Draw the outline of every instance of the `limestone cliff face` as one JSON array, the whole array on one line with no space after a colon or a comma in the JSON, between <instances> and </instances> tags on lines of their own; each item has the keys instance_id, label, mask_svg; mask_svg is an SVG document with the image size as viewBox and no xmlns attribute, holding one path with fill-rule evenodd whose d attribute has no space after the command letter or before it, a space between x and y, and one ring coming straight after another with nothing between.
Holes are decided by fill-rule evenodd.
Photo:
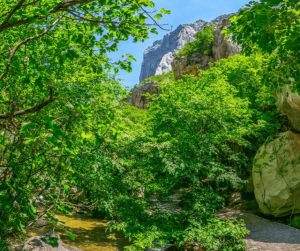
<instances>
[{"instance_id":1,"label":"limestone cliff face","mask_svg":"<svg viewBox=\"0 0 300 251\"><path fill-rule=\"evenodd\" d=\"M240 52L240 49L237 45L233 44L231 40L227 41L221 31L230 25L228 18L234 14L230 14L221 16L209 23L200 20L191 25L181 25L175 30L165 35L163 39L156 42L144 52L144 59L140 77L140 81L145 79L154 75L160 75L169 72L173 70L175 79L180 79L182 75L197 75L199 69L205 70L209 68L209 63L212 63L218 60ZM215 25L217 22L217 27L213 30L214 42L207 48L212 51L212 55L205 56L202 52L196 53L187 59L183 58L174 59L177 52L189 41L193 41L195 33L204 29L205 26ZM132 89L130 97L126 98L125 101L140 109L147 109L146 105L151 101L143 95L147 93L152 94L158 94L159 92L156 83L148 82Z\"/></svg>"},{"instance_id":2,"label":"limestone cliff face","mask_svg":"<svg viewBox=\"0 0 300 251\"><path fill-rule=\"evenodd\" d=\"M206 70L209 68L209 64L224 58L240 53L241 49L238 45L233 43L231 39L226 39L224 34L221 34L221 31L229 26L230 24L229 20L226 18L219 23L213 31L214 41L207 49L212 51L211 55L204 56L202 52L194 54L189 58L185 58L183 57L179 58L175 58L172 63L172 67L174 74L176 80L180 79L182 75L197 75L199 69ZM206 25L212 25L211 24Z\"/></svg>"},{"instance_id":3,"label":"limestone cliff face","mask_svg":"<svg viewBox=\"0 0 300 251\"><path fill-rule=\"evenodd\" d=\"M194 36L196 32L203 30L206 25L213 25L213 23L221 24L224 18L228 18L233 15L231 14L218 17L209 23L202 20L199 20L194 23L189 25L185 24L180 25L173 31L165 35L162 40L159 40L153 43L153 45L145 50L143 58L143 62L141 67L141 71L139 81L142 83L144 79L155 75L159 75L168 72L172 70L172 63L174 59L173 53L179 51L186 43L190 41L194 41Z\"/></svg>"},{"instance_id":4,"label":"limestone cliff face","mask_svg":"<svg viewBox=\"0 0 300 251\"><path fill-rule=\"evenodd\" d=\"M144 95L144 94L148 93L152 95L153 94L158 94L159 92L158 87L157 89L156 83L150 82L149 82L137 87L136 87L131 90L131 94L129 98L124 99L124 101L140 109L149 109L145 106L152 100L146 98Z\"/></svg>"}]
</instances>

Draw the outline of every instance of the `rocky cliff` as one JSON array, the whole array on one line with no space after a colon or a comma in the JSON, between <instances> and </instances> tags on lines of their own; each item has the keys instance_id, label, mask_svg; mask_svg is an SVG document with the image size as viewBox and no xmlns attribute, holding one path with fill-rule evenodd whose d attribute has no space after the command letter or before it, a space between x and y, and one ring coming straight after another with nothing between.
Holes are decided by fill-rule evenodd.
<instances>
[{"instance_id":1,"label":"rocky cliff","mask_svg":"<svg viewBox=\"0 0 300 251\"><path fill-rule=\"evenodd\" d=\"M152 46L146 49L144 53L140 76L139 81L143 82L145 78L166 73L172 70L171 64L174 59L174 52L178 52L186 43L195 39L194 36L196 32L203 30L206 25L213 25L214 23L221 24L224 18L228 18L234 14L229 14L220 16L208 23L202 20L199 20L194 23L189 25L185 24L180 25L173 31L165 35L164 35L163 39L155 41Z\"/></svg>"},{"instance_id":2,"label":"rocky cliff","mask_svg":"<svg viewBox=\"0 0 300 251\"><path fill-rule=\"evenodd\" d=\"M214 38L214 42L208 46L208 50L212 52L210 55L203 55L203 51L194 54L190 57L186 58L182 57L178 58L175 57L171 64L174 75L176 80L180 79L182 75L197 75L199 69L206 70L209 68L209 63L212 63L224 58L240 53L241 47L236 44L232 42L231 38L227 39L221 32L228 27L230 23L228 18L223 18L216 26L213 31ZM209 23L208 26L213 24Z\"/></svg>"},{"instance_id":3,"label":"rocky cliff","mask_svg":"<svg viewBox=\"0 0 300 251\"><path fill-rule=\"evenodd\" d=\"M129 97L124 99L124 101L140 109L147 109L146 104L148 104L151 100L146 98L144 94L148 93L152 95L154 94L158 94L159 92L158 87L157 89L156 83L151 82L147 82L140 86L136 87L135 88L131 90L131 94Z\"/></svg>"}]
</instances>

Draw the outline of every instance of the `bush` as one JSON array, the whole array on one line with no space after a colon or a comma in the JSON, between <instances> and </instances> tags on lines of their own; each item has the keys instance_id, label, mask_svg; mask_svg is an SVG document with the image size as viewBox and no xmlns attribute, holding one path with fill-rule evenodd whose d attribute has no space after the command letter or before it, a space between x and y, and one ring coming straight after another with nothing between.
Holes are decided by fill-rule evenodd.
<instances>
[{"instance_id":1,"label":"bush","mask_svg":"<svg viewBox=\"0 0 300 251\"><path fill-rule=\"evenodd\" d=\"M177 53L176 57L183 57L187 58L191 56L193 54L202 51L205 56L209 55L213 52L212 51L209 47L212 43L214 40L214 36L212 32L215 27L216 26L206 26L203 31L200 31L195 34L196 39L185 44L183 48Z\"/></svg>"},{"instance_id":2,"label":"bush","mask_svg":"<svg viewBox=\"0 0 300 251\"><path fill-rule=\"evenodd\" d=\"M156 83L161 83L167 81L174 81L175 79L174 75L172 71L170 71L170 72L159 75L152 76L146 79L144 79L144 81L139 84L139 86L145 83L151 82Z\"/></svg>"}]
</instances>

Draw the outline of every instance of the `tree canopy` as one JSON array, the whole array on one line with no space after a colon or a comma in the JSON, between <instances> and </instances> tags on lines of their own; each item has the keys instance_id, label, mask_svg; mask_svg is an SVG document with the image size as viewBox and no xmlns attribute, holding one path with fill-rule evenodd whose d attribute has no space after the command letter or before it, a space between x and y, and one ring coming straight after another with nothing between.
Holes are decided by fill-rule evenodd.
<instances>
[{"instance_id":1,"label":"tree canopy","mask_svg":"<svg viewBox=\"0 0 300 251\"><path fill-rule=\"evenodd\" d=\"M107 228L122 230L131 241L128 250L145 250L145 248L162 247L169 243L179 246L189 243L198 243L204 248L211 250L245 250L246 246L242 239L247 232L244 222L220 218L216 212L225 205L231 192L240 191L251 172L252 159L262 143L278 134L285 120L275 107L271 89L287 83L295 83L295 87L299 88L299 35L299 4L296 0L250 2L248 6L231 19L232 25L228 29L234 41L242 44L244 55L236 55L210 65L207 71L200 70L198 76L184 76L177 82L172 72L147 79L156 82L161 94L151 96L150 110L139 110L125 103L123 99L128 93L122 86L117 74L119 69L131 71L132 56L127 54L118 61L112 62L107 52L117 51L119 43L132 38L134 43L148 39L149 32L156 33L156 28L164 28L156 22L170 12L162 9L152 17L154 2L147 0L7 0L0 0L0 221L0 247L4 246L8 236L23 233L41 217L59 223L53 216L58 212L69 215L77 202L91 210L94 216L112 220ZM187 57L194 53L210 56L213 39L212 27L207 27L196 35L196 41L188 43L178 54Z\"/></svg>"},{"instance_id":2,"label":"tree canopy","mask_svg":"<svg viewBox=\"0 0 300 251\"><path fill-rule=\"evenodd\" d=\"M299 58L300 44L300 39L299 35L300 29L300 4L298 0L263 0L259 1L251 1L245 8L241 10L239 14L229 19L232 23L228 30L233 36L233 41L237 42L242 45L243 52L249 55L257 45L262 51L272 55L267 65L265 77L265 81L280 89L285 84L289 84L293 83L294 90L300 90L300 62Z\"/></svg>"},{"instance_id":3,"label":"tree canopy","mask_svg":"<svg viewBox=\"0 0 300 251\"><path fill-rule=\"evenodd\" d=\"M70 190L70 186L77 182L71 177L74 170L70 160L77 155L87 155L91 152L105 148L106 138L116 134L121 126L114 119L115 108L125 92L116 78L111 72L112 67L117 74L119 68L130 71L132 56L128 55L117 62L112 62L107 56L107 52L116 51L118 43L132 38L134 42L144 41L150 32L156 33L156 27L162 28L157 22L167 10L163 9L153 17L147 11L154 7L154 2L146 0L86 0L54 1L46 0L38 1L26 0L12 1L0 0L0 11L0 150L1 154L0 167L0 239L6 238L8 234L24 231L39 218L45 216L52 217L55 210L65 211L70 205L65 201ZM37 205L44 200L43 211L36 211Z\"/></svg>"}]
</instances>

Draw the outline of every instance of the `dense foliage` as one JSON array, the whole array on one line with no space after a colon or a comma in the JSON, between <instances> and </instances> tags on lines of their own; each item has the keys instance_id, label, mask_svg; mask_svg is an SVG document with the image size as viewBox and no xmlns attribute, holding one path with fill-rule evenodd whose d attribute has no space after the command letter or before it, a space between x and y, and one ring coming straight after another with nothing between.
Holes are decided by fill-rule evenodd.
<instances>
[{"instance_id":1,"label":"dense foliage","mask_svg":"<svg viewBox=\"0 0 300 251\"><path fill-rule=\"evenodd\" d=\"M294 90L300 90L300 62L299 58L300 48L300 4L298 0L261 0L260 2L252 1L237 15L231 18L232 25L229 28L229 33L233 33L233 40L241 44L244 52L249 55L257 45L263 51L272 55L267 65L264 79L268 84L273 84L274 88L281 88L285 84L289 84L293 83Z\"/></svg>"},{"instance_id":2,"label":"dense foliage","mask_svg":"<svg viewBox=\"0 0 300 251\"><path fill-rule=\"evenodd\" d=\"M187 42L184 46L176 55L176 57L183 57L187 58L194 54L198 52L202 52L204 56L209 55L213 52L211 47L213 40L214 42L214 37L212 31L215 27L216 26L205 26L203 31L200 31L195 34L195 40L193 41Z\"/></svg>"},{"instance_id":3,"label":"dense foliage","mask_svg":"<svg viewBox=\"0 0 300 251\"><path fill-rule=\"evenodd\" d=\"M144 84L145 83L153 82L154 83L161 83L167 81L174 81L175 79L174 75L172 71L170 71L170 72L159 75L152 76L148 78L147 78L142 82L139 84L139 86Z\"/></svg>"},{"instance_id":4,"label":"dense foliage","mask_svg":"<svg viewBox=\"0 0 300 251\"><path fill-rule=\"evenodd\" d=\"M134 59L128 54L123 61L111 62L106 53L117 50L117 44L132 37L134 42L142 41L148 38L148 32L157 33L146 21L151 19L154 25L163 15L159 13L152 17L144 8L155 7L153 2L146 0L124 0L26 1L0 1L0 168L0 245L5 246L8 235L22 233L39 218L46 217L53 221L55 212L67 213L71 211L75 203L92 210L95 217L111 219L109 228L122 230L133 242L128 250L143 250L148 247L161 246L171 242L180 247L186 243L197 243L210 250L246 250L242 237L247 233L244 223L220 218L216 212L226 204L225 196L242 187L251 170L251 162L256 151L269 136L277 133L283 120L274 105L271 86L266 76L289 78L298 84L298 50L290 41L297 41L299 4L290 0L282 2L281 8L272 8L281 2L274 1L251 2L248 8L232 19L233 25L230 29L236 42L241 42L247 55L237 55L217 62L206 71L200 71L198 77L186 76L176 82L172 72L146 80L158 83L161 94L152 96L149 110L139 110L123 102L126 92L111 69L117 74L119 68L130 71L130 60ZM195 53L209 54L213 40L213 26L207 26L203 31L196 34L196 40L189 43L177 54L181 57L188 57ZM282 62L274 71L272 62ZM274 39L265 43L265 34ZM261 19L266 13L270 19ZM170 13L162 8L161 13ZM268 64L269 74L265 69Z\"/></svg>"},{"instance_id":5,"label":"dense foliage","mask_svg":"<svg viewBox=\"0 0 300 251\"><path fill-rule=\"evenodd\" d=\"M199 77L188 76L179 81L164 81L159 86L162 94L158 96L151 96L150 110L139 110L124 104L117 113L124 124L123 131L118 138L117 146L109 148L106 153L96 153L87 158L78 155L73 164L80 181L80 189L87 191L94 204L94 212L96 216L115 219L110 228L123 230L133 240L132 250L140 250L155 243L161 247L170 242L180 246L187 242L199 242L205 247L215 250L244 250L245 246L240 240L246 232L241 223L224 221L212 214L225 205L225 196L243 184L241 177L249 177L252 159L256 151L269 135L275 134L280 126L280 116L274 105L274 100L269 88L262 83L261 70L267 58L258 53L249 57L238 55L222 60L208 70L200 72Z\"/></svg>"},{"instance_id":6,"label":"dense foliage","mask_svg":"<svg viewBox=\"0 0 300 251\"><path fill-rule=\"evenodd\" d=\"M95 0L62 1L58 0L28 1L24 0L14 1L0 0L0 7L0 150L1 154L0 167L0 240L6 239L7 235L24 231L38 219L44 216L52 217L55 210L63 212L71 206L67 200L71 185L77 183L73 178L74 168L71 164L74 156L81 155L85 156L94 151L103 151L107 137L116 137L120 126L114 119L115 108L125 92L114 76L108 73L113 66L116 73L119 68L131 71L130 62L133 58L128 54L124 61L111 62L106 55L107 52L116 51L118 42L132 38L135 43L148 38L148 32L156 33L156 29L145 23L148 18L157 26L156 20L143 8L154 8L154 3L147 0L131 0L127 1L111 0L107 1ZM154 18L160 19L163 14L157 13ZM160 13L170 13L163 8Z\"/></svg>"}]
</instances>

